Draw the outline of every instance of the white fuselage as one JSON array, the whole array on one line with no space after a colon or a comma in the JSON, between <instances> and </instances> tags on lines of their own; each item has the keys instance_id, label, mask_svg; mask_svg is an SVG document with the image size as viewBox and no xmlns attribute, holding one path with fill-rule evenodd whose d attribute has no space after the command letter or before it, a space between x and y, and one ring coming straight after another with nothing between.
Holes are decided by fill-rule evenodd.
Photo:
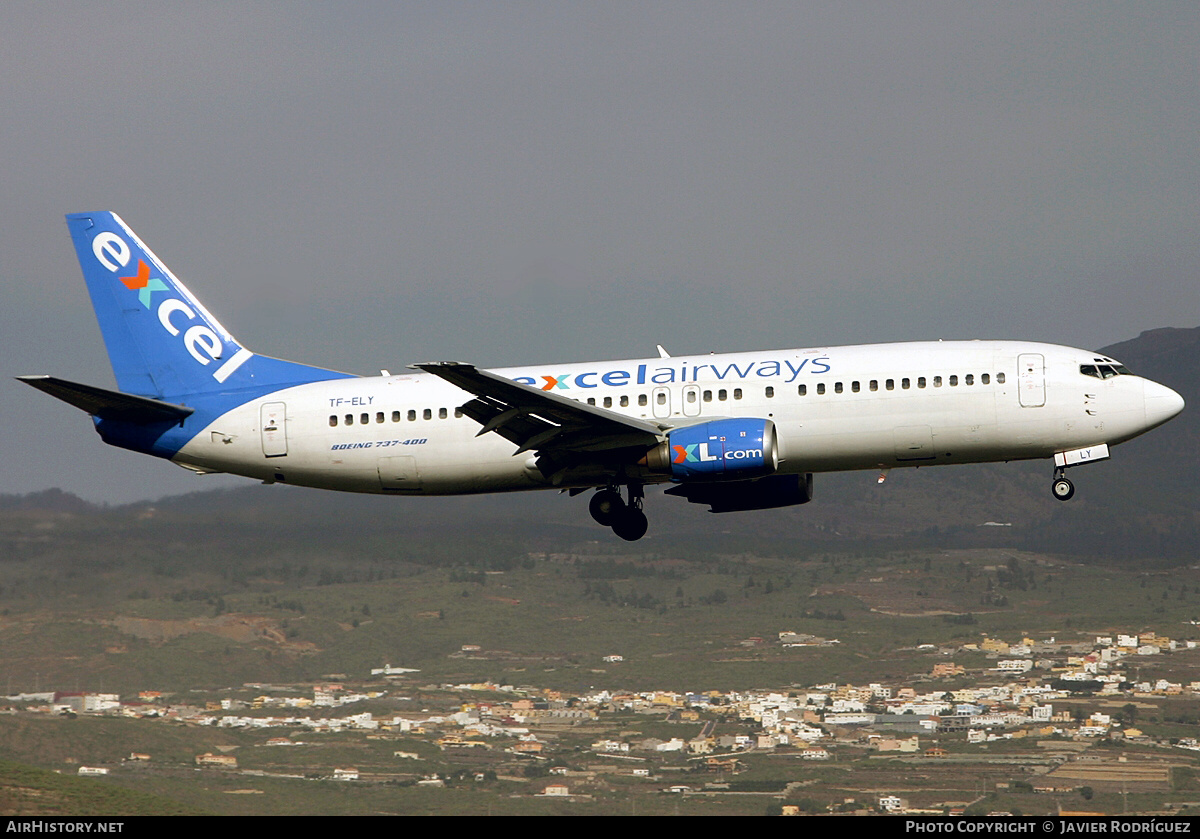
<instances>
[{"instance_id":1,"label":"white fuselage","mask_svg":"<svg viewBox=\"0 0 1200 839\"><path fill-rule=\"evenodd\" d=\"M1088 376L1080 368L1102 359L1096 352L1045 344L991 341L958 341L869 345L511 368L494 371L503 377L622 414L676 427L730 416L772 419L777 429L781 474L1048 458L1058 453L1125 441L1171 418L1183 404L1172 391L1136 375ZM534 453L514 454L515 446L493 432L478 436L480 424L455 412L471 395L434 375L416 373L327 381L287 388L227 412L184 446L173 459L183 466L314 487L372 493L455 494L546 488L550 485L534 466ZM646 482L667 481L667 476L646 474Z\"/></svg>"}]
</instances>

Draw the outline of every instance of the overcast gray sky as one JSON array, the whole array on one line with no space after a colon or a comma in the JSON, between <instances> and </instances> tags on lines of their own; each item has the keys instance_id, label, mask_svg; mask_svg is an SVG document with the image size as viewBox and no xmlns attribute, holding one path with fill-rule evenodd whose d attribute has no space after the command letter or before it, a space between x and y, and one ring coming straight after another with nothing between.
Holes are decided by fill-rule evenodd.
<instances>
[{"instance_id":1,"label":"overcast gray sky","mask_svg":"<svg viewBox=\"0 0 1200 839\"><path fill-rule=\"evenodd\" d=\"M1179 3L734 3L442 2L424 3L6 3L0 6L0 243L0 344L5 374L48 373L108 387L114 384L63 219L67 211L116 210L238 338L257 352L368 374L418 361L454 358L491 366L653 355L658 342L675 354L936 338L1018 338L1096 348L1156 327L1200 324L1200 4ZM82 413L12 380L0 385L4 435L0 493L58 487L110 504L215 486L224 478L196 478L170 464L103 446Z\"/></svg>"}]
</instances>

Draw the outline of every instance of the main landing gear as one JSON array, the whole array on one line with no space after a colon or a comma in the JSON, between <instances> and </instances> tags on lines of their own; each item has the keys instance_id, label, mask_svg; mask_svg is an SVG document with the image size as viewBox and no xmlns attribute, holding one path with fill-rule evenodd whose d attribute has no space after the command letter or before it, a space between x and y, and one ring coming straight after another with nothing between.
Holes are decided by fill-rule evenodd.
<instances>
[{"instance_id":1,"label":"main landing gear","mask_svg":"<svg viewBox=\"0 0 1200 839\"><path fill-rule=\"evenodd\" d=\"M642 509L644 497L641 484L629 484L628 489L628 502L622 499L618 487L614 485L599 490L593 495L589 505L589 512L598 523L611 528L616 535L627 541L636 541L644 536L648 528L648 521Z\"/></svg>"},{"instance_id":2,"label":"main landing gear","mask_svg":"<svg viewBox=\"0 0 1200 839\"><path fill-rule=\"evenodd\" d=\"M1064 501L1070 500L1073 497L1075 490L1073 483L1065 476L1065 467L1056 467L1054 478L1052 484L1052 493L1057 500Z\"/></svg>"}]
</instances>

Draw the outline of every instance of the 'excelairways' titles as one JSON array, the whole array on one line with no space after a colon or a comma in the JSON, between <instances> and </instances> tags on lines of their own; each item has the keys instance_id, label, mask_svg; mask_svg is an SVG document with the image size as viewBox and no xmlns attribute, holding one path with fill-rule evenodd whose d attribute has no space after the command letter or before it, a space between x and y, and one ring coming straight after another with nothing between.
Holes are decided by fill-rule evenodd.
<instances>
[{"instance_id":1,"label":"'excelairways' titles","mask_svg":"<svg viewBox=\"0 0 1200 839\"><path fill-rule=\"evenodd\" d=\"M701 379L723 381L728 378L745 379L755 375L764 378L790 376L785 383L794 382L805 370L816 375L830 371L829 356L814 358L802 358L795 364L790 360L754 360L739 364L735 363L721 364L704 363L690 366L685 361L679 366L660 366L650 370L647 364L640 364L634 372L626 370L592 371L577 374L571 373L557 375L523 376L514 377L513 381L532 386L539 386L543 391L596 388L601 386L620 387L628 385L667 384L678 382L696 382Z\"/></svg>"}]
</instances>

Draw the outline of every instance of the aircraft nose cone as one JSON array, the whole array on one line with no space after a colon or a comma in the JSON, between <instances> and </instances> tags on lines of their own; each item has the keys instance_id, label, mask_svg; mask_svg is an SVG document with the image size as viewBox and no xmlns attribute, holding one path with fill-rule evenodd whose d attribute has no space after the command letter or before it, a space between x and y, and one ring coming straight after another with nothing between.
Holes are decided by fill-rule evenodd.
<instances>
[{"instance_id":1,"label":"aircraft nose cone","mask_svg":"<svg viewBox=\"0 0 1200 839\"><path fill-rule=\"evenodd\" d=\"M1185 405L1183 398L1177 393L1169 388L1154 382L1146 381L1144 387L1145 414L1148 428L1152 428L1168 421L1180 413Z\"/></svg>"}]
</instances>

